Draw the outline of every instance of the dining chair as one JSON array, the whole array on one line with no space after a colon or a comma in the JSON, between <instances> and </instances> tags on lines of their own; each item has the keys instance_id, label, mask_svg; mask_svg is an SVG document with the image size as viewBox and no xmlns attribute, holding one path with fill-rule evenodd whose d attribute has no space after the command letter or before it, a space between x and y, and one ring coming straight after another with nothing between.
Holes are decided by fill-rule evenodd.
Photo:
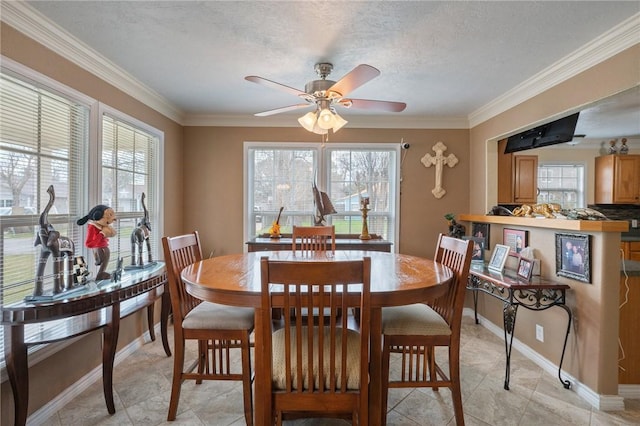
<instances>
[{"instance_id":1,"label":"dining chair","mask_svg":"<svg viewBox=\"0 0 640 426\"><path fill-rule=\"evenodd\" d=\"M388 388L417 387L431 387L436 391L441 387L448 387L451 391L456 422L458 426L464 425L460 378L459 356L460 352L460 333L466 286L472 256L473 242L454 238L440 234L437 244L435 260L449 267L453 272L453 277L445 294L436 300L405 306L383 308L382 315L383 349L382 362L382 397L383 413L387 412ZM435 347L448 347L448 373L436 362ZM401 368L397 373L398 377L391 378L389 365L391 354L400 354ZM386 424L386 414L382 424Z\"/></svg>"},{"instance_id":2,"label":"dining chair","mask_svg":"<svg viewBox=\"0 0 640 426\"><path fill-rule=\"evenodd\" d=\"M292 232L292 251L296 251L298 243L302 252L315 252L331 250L334 254L336 249L335 230L335 225L319 226L295 226L294 224Z\"/></svg>"},{"instance_id":3,"label":"dining chair","mask_svg":"<svg viewBox=\"0 0 640 426\"><path fill-rule=\"evenodd\" d=\"M281 425L284 419L325 417L348 418L355 424L368 425L370 282L371 259L365 256L362 260L344 261L319 261L307 262L273 261L264 256L261 260L261 315L264 360L264 375L267 379L266 406L271 407L269 424ZM344 313L348 307L357 305L360 309L361 319L359 330L350 327L346 316L337 316L339 307ZM285 315L280 327L271 321L271 310L275 307L295 310L295 316ZM311 311L315 308L319 311L320 321L314 325ZM325 309L331 311L325 315Z\"/></svg>"},{"instance_id":4,"label":"dining chair","mask_svg":"<svg viewBox=\"0 0 640 426\"><path fill-rule=\"evenodd\" d=\"M243 382L244 415L247 426L253 424L252 379L250 348L250 335L254 328L254 310L250 308L231 307L203 301L188 294L179 274L185 267L203 259L198 231L192 233L173 237L163 237L162 240L169 284L173 314L174 334L174 363L172 385L168 416L168 421L175 420L179 401L182 382L186 380L195 380L198 385L204 380L238 380ZM196 340L198 344L198 357L185 369L185 344L187 340ZM231 353L239 350L241 354L241 366L232 365Z\"/></svg>"}]
</instances>

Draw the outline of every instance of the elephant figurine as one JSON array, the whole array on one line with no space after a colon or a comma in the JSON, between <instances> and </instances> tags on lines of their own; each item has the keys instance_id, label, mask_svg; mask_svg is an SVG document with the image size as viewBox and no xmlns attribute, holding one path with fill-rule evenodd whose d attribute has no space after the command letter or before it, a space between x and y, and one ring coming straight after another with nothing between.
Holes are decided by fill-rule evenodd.
<instances>
[{"instance_id":1,"label":"elephant figurine","mask_svg":"<svg viewBox=\"0 0 640 426\"><path fill-rule=\"evenodd\" d=\"M40 252L38 260L34 292L34 296L43 296L43 277L47 262L50 256L53 255L53 264L54 282L53 293L57 294L69 289L73 286L74 280L74 267L73 269L75 247L73 241L66 237L60 235L48 221L48 214L55 201L55 191L53 185L50 185L47 190L49 197L49 201L40 216L39 223L39 230L35 241L34 246L40 246ZM67 266L67 275L65 279L65 270L64 263L66 258Z\"/></svg>"},{"instance_id":2,"label":"elephant figurine","mask_svg":"<svg viewBox=\"0 0 640 426\"><path fill-rule=\"evenodd\" d=\"M141 196L141 203L144 211L144 215L137 224L136 228L134 228L131 234L131 267L144 267L143 254L143 245L145 242L148 254L148 262L149 264L153 263L150 238L151 232L151 224L149 218L149 214L145 202L145 193L143 192Z\"/></svg>"}]
</instances>

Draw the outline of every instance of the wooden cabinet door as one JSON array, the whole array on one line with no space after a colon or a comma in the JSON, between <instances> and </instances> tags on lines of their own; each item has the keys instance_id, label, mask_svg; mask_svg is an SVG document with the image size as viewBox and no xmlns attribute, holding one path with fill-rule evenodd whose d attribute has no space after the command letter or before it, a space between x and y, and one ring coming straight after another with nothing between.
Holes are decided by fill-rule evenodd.
<instances>
[{"instance_id":1,"label":"wooden cabinet door","mask_svg":"<svg viewBox=\"0 0 640 426\"><path fill-rule=\"evenodd\" d=\"M507 143L507 139L503 139L498 142L498 151L497 155L498 159L497 170L498 183L497 200L499 204L510 204L514 203L513 172L513 154L505 154L504 151Z\"/></svg>"},{"instance_id":2,"label":"wooden cabinet door","mask_svg":"<svg viewBox=\"0 0 640 426\"><path fill-rule=\"evenodd\" d=\"M538 190L537 185L537 179L538 157L529 155L516 155L514 158L514 201L517 203L526 204L533 204L537 203L537 194Z\"/></svg>"},{"instance_id":3,"label":"wooden cabinet door","mask_svg":"<svg viewBox=\"0 0 640 426\"><path fill-rule=\"evenodd\" d=\"M613 190L615 203L640 203L640 156L618 155L615 159L615 171L614 186Z\"/></svg>"}]
</instances>

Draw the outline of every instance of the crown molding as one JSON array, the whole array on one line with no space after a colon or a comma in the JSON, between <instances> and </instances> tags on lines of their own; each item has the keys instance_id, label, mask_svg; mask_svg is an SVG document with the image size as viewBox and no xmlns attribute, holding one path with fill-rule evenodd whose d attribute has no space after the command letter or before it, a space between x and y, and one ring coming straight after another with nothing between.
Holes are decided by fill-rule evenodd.
<instances>
[{"instance_id":1,"label":"crown molding","mask_svg":"<svg viewBox=\"0 0 640 426\"><path fill-rule=\"evenodd\" d=\"M639 12L585 45L525 81L482 107L473 112L469 116L470 127L476 126L519 104L580 73L639 43L640 37L640 12Z\"/></svg>"},{"instance_id":2,"label":"crown molding","mask_svg":"<svg viewBox=\"0 0 640 426\"><path fill-rule=\"evenodd\" d=\"M0 17L2 21L71 62L91 73L160 113L181 124L185 114L156 92L141 83L130 74L49 20L39 12L23 1L3 1L1 6L2 10Z\"/></svg>"},{"instance_id":3,"label":"crown molding","mask_svg":"<svg viewBox=\"0 0 640 426\"><path fill-rule=\"evenodd\" d=\"M350 116L346 128L391 128L414 129L469 129L469 123L466 117L441 117L398 116L390 120L385 116ZM256 117L252 115L192 115L186 116L183 125L188 126L247 127L300 127L298 121L298 115L279 114L275 116L263 117Z\"/></svg>"}]
</instances>

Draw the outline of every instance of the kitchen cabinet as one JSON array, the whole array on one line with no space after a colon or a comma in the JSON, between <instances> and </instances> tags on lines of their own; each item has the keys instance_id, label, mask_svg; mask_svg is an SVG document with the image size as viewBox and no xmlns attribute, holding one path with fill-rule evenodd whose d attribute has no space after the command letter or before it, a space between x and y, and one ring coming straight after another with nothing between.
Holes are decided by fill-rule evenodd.
<instances>
[{"instance_id":1,"label":"kitchen cabinet","mask_svg":"<svg viewBox=\"0 0 640 426\"><path fill-rule=\"evenodd\" d=\"M618 383L636 385L640 384L640 340L637 335L637 324L640 324L640 275L635 275L631 274L628 278L621 274L620 289L620 297L621 305L619 311L619 356Z\"/></svg>"},{"instance_id":2,"label":"kitchen cabinet","mask_svg":"<svg viewBox=\"0 0 640 426\"><path fill-rule=\"evenodd\" d=\"M503 204L533 204L537 203L537 179L538 157L534 155L524 155L504 154L504 150L507 140L505 139L498 142L498 203Z\"/></svg>"},{"instance_id":3,"label":"kitchen cabinet","mask_svg":"<svg viewBox=\"0 0 640 426\"><path fill-rule=\"evenodd\" d=\"M624 259L640 261L640 241L624 241L621 243L621 247L624 253Z\"/></svg>"},{"instance_id":4,"label":"kitchen cabinet","mask_svg":"<svg viewBox=\"0 0 640 426\"><path fill-rule=\"evenodd\" d=\"M640 204L640 155L619 155L614 154L610 155L600 156L595 158L595 204Z\"/></svg>"}]
</instances>

